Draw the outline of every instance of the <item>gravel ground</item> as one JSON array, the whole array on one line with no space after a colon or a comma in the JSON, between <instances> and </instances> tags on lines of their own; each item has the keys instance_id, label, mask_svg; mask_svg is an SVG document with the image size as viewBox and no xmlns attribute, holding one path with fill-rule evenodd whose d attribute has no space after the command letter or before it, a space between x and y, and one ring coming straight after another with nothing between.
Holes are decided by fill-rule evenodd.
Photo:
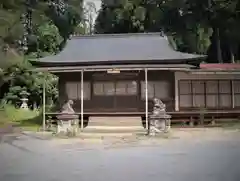
<instances>
[{"instance_id":1,"label":"gravel ground","mask_svg":"<svg viewBox=\"0 0 240 181\"><path fill-rule=\"evenodd\" d=\"M6 135L1 139L0 148L0 181L85 181L116 181L120 180L157 181L161 180L168 181L240 181L240 132L236 130L208 129L179 129L173 131L168 139L136 137L124 139L88 140L80 140L79 138L69 139L55 139L45 135L32 133L10 135Z\"/></svg>"}]
</instances>

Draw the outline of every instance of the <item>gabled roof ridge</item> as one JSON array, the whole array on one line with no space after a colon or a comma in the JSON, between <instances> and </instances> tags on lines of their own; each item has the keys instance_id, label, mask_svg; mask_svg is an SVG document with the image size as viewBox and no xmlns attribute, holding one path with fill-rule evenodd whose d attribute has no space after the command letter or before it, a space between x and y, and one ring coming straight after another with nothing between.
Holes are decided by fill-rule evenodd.
<instances>
[{"instance_id":1,"label":"gabled roof ridge","mask_svg":"<svg viewBox=\"0 0 240 181\"><path fill-rule=\"evenodd\" d=\"M136 36L142 36L140 37L147 36L158 36L164 38L166 35L162 32L147 32L143 33L124 33L108 34L91 34L86 35L76 34L71 36L70 39L74 39L89 38L117 38L129 37Z\"/></svg>"}]
</instances>

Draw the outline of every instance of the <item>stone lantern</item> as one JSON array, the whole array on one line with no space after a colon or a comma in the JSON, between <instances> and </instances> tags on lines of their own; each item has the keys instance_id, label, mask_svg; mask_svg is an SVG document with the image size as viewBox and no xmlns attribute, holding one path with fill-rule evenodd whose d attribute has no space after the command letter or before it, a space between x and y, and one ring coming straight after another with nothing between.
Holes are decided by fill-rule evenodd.
<instances>
[{"instance_id":1,"label":"stone lantern","mask_svg":"<svg viewBox=\"0 0 240 181\"><path fill-rule=\"evenodd\" d=\"M20 94L21 98L20 101L21 99L22 103L20 107L22 109L28 109L28 103L27 105L29 93L26 91L22 91Z\"/></svg>"}]
</instances>

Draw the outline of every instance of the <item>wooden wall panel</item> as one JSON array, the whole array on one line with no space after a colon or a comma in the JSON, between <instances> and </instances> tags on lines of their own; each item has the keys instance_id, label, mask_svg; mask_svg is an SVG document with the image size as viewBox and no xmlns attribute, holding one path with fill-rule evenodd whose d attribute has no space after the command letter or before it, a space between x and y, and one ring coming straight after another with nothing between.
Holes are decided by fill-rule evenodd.
<instances>
[{"instance_id":1,"label":"wooden wall panel","mask_svg":"<svg viewBox=\"0 0 240 181\"><path fill-rule=\"evenodd\" d=\"M84 72L84 80L91 83L90 91L91 99L89 100L84 100L84 111L91 112L97 112L101 111L110 112L145 112L145 101L143 97L141 97L142 89L141 82L145 82L144 71L132 71L130 72L122 72L119 74L109 74L105 72ZM160 82L164 84L157 84L156 91L160 94L161 91L164 96L163 102L166 103L167 109L168 111L172 111L174 107L174 73L169 71L148 71L148 77L149 81ZM65 89L66 83L74 81L81 82L81 72L75 72L73 73L63 73L59 75L60 79L60 96L59 98L62 102L67 100L67 95ZM104 96L94 94L96 85L93 84L99 81L114 82L114 87L118 90L116 94L112 95ZM123 82L128 82L128 84L131 82L135 82L135 86L128 89L131 93L124 95L122 92L121 84L123 87ZM80 112L81 104L81 100L75 100L74 109L78 112ZM149 99L149 109L153 108L152 99ZM161 90L165 87L169 90ZM101 91L99 87L97 92ZM134 89L137 88L137 90Z\"/></svg>"}]
</instances>

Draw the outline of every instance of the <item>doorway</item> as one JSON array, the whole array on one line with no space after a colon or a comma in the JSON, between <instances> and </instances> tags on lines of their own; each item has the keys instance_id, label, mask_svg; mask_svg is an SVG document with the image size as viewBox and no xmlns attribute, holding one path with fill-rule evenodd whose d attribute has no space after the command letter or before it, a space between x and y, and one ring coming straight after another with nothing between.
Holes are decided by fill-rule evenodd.
<instances>
[{"instance_id":1,"label":"doorway","mask_svg":"<svg viewBox=\"0 0 240 181\"><path fill-rule=\"evenodd\" d=\"M94 106L96 110L107 112L136 112L138 109L139 92L138 87L138 82L136 78L137 77L130 77L124 78L121 72L121 76L119 75L112 76L106 73L105 76L105 80L93 80L92 89L93 87L92 94L92 99L95 105Z\"/></svg>"}]
</instances>

